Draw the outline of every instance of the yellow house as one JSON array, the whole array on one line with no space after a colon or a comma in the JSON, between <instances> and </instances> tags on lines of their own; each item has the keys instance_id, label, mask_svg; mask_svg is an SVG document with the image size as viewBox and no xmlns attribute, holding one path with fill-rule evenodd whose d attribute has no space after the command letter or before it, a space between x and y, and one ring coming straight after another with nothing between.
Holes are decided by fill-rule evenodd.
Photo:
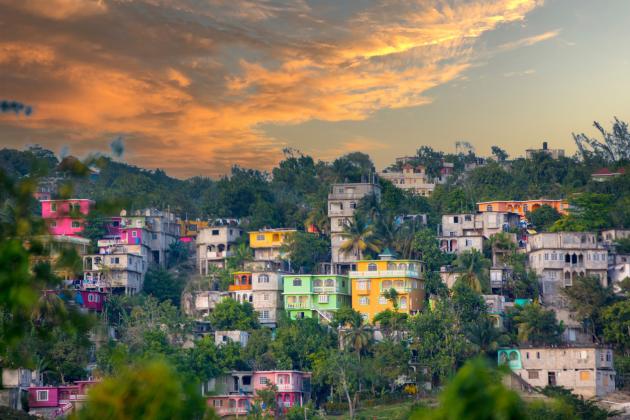
<instances>
[{"instance_id":1,"label":"yellow house","mask_svg":"<svg viewBox=\"0 0 630 420\"><path fill-rule=\"evenodd\" d=\"M296 229L282 228L276 229L261 229L263 230L249 232L250 246L254 251L255 260L264 261L276 260L280 258L280 249L285 243L290 236L296 233Z\"/></svg>"},{"instance_id":2,"label":"yellow house","mask_svg":"<svg viewBox=\"0 0 630 420\"><path fill-rule=\"evenodd\" d=\"M394 288L398 293L398 310L403 313L414 314L422 309L425 295L423 275L424 269L423 262L416 260L405 260L395 259L391 252L386 251L380 255L378 260L365 260L356 262L357 271L351 271L349 275L351 279L352 291L352 308L361 313L367 321L371 322L375 315L387 309L393 309L392 303L383 296L384 292Z\"/></svg>"}]
</instances>

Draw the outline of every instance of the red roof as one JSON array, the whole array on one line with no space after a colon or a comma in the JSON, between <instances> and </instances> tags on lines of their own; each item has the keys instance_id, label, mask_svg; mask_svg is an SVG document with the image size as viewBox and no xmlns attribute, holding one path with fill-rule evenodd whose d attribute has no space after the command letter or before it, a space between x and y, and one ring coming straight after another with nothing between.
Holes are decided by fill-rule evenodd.
<instances>
[{"instance_id":1,"label":"red roof","mask_svg":"<svg viewBox=\"0 0 630 420\"><path fill-rule=\"evenodd\" d=\"M623 174L625 173L625 169L623 168L621 168L613 172L608 168L601 168L593 173L593 175L614 175Z\"/></svg>"}]
</instances>

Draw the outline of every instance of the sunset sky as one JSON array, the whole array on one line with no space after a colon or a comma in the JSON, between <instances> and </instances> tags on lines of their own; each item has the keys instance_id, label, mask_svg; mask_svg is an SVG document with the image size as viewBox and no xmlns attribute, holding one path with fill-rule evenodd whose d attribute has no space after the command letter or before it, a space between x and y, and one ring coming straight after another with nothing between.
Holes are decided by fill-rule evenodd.
<instances>
[{"instance_id":1,"label":"sunset sky","mask_svg":"<svg viewBox=\"0 0 630 420\"><path fill-rule=\"evenodd\" d=\"M412 154L421 144L452 152L456 140L467 140L484 156L495 143L516 156L546 140L573 153L572 131L595 134L591 123L596 119L608 127L614 116L630 121L630 1L626 0L317 0L101 0L0 0L0 99L17 100L33 107L32 116L0 114L0 146L21 148L38 143L59 153L63 149L79 156L90 151L107 151L112 140L122 135L125 146L124 161L148 168L162 168L175 177L225 174L233 164L269 170L282 157L282 148L292 147L327 161L352 150L369 153L380 169L398 156Z\"/></svg>"}]
</instances>

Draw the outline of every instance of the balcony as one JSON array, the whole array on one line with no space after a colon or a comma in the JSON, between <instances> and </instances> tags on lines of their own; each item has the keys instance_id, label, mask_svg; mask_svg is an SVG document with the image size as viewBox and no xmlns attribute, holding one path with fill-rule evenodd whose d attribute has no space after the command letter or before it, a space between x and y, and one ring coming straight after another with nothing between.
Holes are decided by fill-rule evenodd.
<instances>
[{"instance_id":1,"label":"balcony","mask_svg":"<svg viewBox=\"0 0 630 420\"><path fill-rule=\"evenodd\" d=\"M298 385L292 384L276 384L278 391L285 392L302 392L302 390Z\"/></svg>"},{"instance_id":2,"label":"balcony","mask_svg":"<svg viewBox=\"0 0 630 420\"><path fill-rule=\"evenodd\" d=\"M287 303L286 305L287 309L311 309L311 304L308 302L299 302L297 303Z\"/></svg>"},{"instance_id":3,"label":"balcony","mask_svg":"<svg viewBox=\"0 0 630 420\"><path fill-rule=\"evenodd\" d=\"M409 286L398 286L398 287L393 285L389 287L384 287L382 284L380 288L381 293L382 293L391 289L395 289L397 293L408 293L414 290L416 290L415 289Z\"/></svg>"},{"instance_id":4,"label":"balcony","mask_svg":"<svg viewBox=\"0 0 630 420\"><path fill-rule=\"evenodd\" d=\"M338 292L338 288L335 286L327 286L329 287L324 286L322 287L313 287L313 293L334 293Z\"/></svg>"},{"instance_id":5,"label":"balcony","mask_svg":"<svg viewBox=\"0 0 630 420\"><path fill-rule=\"evenodd\" d=\"M207 251L206 254L206 259L211 260L217 260L227 258L232 256L234 252L230 251Z\"/></svg>"},{"instance_id":6,"label":"balcony","mask_svg":"<svg viewBox=\"0 0 630 420\"><path fill-rule=\"evenodd\" d=\"M251 284L241 285L235 285L233 284L228 286L228 290L231 291L237 291L252 290L252 286Z\"/></svg>"},{"instance_id":7,"label":"balcony","mask_svg":"<svg viewBox=\"0 0 630 420\"><path fill-rule=\"evenodd\" d=\"M382 278L386 277L399 278L421 278L418 272L414 270L382 270L380 271L350 271L349 276L352 278Z\"/></svg>"}]
</instances>

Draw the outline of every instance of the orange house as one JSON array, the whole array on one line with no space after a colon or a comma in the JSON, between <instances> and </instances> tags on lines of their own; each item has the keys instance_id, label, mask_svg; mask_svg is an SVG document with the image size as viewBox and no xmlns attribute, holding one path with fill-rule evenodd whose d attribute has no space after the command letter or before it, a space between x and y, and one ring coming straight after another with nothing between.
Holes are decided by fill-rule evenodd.
<instances>
[{"instance_id":1,"label":"orange house","mask_svg":"<svg viewBox=\"0 0 630 420\"><path fill-rule=\"evenodd\" d=\"M569 204L567 200L561 199L539 199L537 200L523 200L525 201L508 200L502 201L502 200L483 202L477 203L477 208L479 212L510 212L519 214L523 219L527 213L537 209L544 205L550 206L556 210L561 214L565 215L569 213Z\"/></svg>"},{"instance_id":2,"label":"orange house","mask_svg":"<svg viewBox=\"0 0 630 420\"><path fill-rule=\"evenodd\" d=\"M228 286L228 290L230 293L230 297L240 302L253 302L252 287L252 273L250 272L241 271L232 273L234 281L231 285Z\"/></svg>"}]
</instances>

